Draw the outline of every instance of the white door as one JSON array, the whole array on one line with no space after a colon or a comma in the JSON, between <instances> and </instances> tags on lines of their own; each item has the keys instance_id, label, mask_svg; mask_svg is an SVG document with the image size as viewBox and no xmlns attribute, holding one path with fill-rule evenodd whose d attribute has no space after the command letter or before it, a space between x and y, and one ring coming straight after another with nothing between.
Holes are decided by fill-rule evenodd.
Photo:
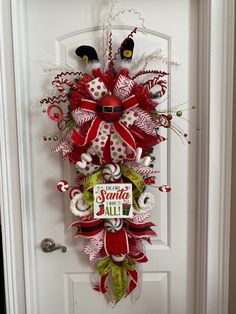
<instances>
[{"instance_id":1,"label":"white door","mask_svg":"<svg viewBox=\"0 0 236 314\"><path fill-rule=\"evenodd\" d=\"M119 1L117 8L133 8L141 13L146 29L146 34L139 32L134 36L135 46L135 57L160 48L164 56L180 65L161 64L161 69L169 71L169 95L166 101L161 104L162 108L184 104L178 108L183 111L183 119L176 120L183 130L190 135L192 144L183 143L174 132L168 132L168 141L156 149L156 168L162 172L157 178L160 184L171 184L172 192L168 194L156 192L156 205L152 219L157 226L158 237L153 239L153 244L146 246L149 262L143 265L143 280L141 296L134 304L129 296L113 308L105 296L93 290L90 281L90 276L94 268L89 262L88 257L81 252L84 243L83 239L73 239L73 233L67 230L72 220L67 201L56 189L57 182L63 178L70 180L75 169L66 162L62 163L61 155L49 152L56 144L52 141L43 142L42 138L56 130L54 124L49 121L36 104L40 98L47 94L47 88L54 73L48 70L60 63L77 67L81 66L73 52L78 45L88 44L96 47L98 53L102 53L101 35L103 29L96 26L102 25L108 2L91 0L85 1L72 0L68 1L51 0L47 1L27 0L27 40L29 60L29 87L31 124L30 131L31 140L32 182L31 191L34 204L33 210L34 216L36 287L35 293L38 303L38 314L93 314L111 313L186 314L194 313L195 278L195 262L196 176L196 127L185 121L190 120L195 123L196 113L185 109L196 105L197 79L197 10L197 1L189 0L168 1L164 0L136 1ZM113 40L115 49L135 25L142 26L143 20L137 15L130 15L128 13L113 20ZM67 247L67 252L63 253L59 250L46 254L40 248L41 241L48 237L54 239L56 243Z\"/></svg>"}]
</instances>

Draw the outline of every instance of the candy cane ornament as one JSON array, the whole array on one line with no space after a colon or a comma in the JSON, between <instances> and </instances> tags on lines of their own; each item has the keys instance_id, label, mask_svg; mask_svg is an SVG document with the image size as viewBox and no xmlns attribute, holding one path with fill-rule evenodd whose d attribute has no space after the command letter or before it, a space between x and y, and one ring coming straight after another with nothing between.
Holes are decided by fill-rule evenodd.
<instances>
[{"instance_id":1,"label":"candy cane ornament","mask_svg":"<svg viewBox=\"0 0 236 314\"><path fill-rule=\"evenodd\" d=\"M65 84L71 88L75 89L73 90L78 90L78 89L77 85L71 82L70 80L66 79L57 79L56 81L55 79L56 86L59 92L66 93L66 91L64 87L62 86Z\"/></svg>"},{"instance_id":2,"label":"candy cane ornament","mask_svg":"<svg viewBox=\"0 0 236 314\"><path fill-rule=\"evenodd\" d=\"M81 161L79 161L76 163L76 167L78 168L85 169L88 163L90 163L92 160L92 158L90 154L88 153L83 153L81 156Z\"/></svg>"},{"instance_id":3,"label":"candy cane ornament","mask_svg":"<svg viewBox=\"0 0 236 314\"><path fill-rule=\"evenodd\" d=\"M144 85L149 92L154 86L159 85L161 88L161 90L157 92L158 97L160 98L166 93L167 87L167 81L165 80L160 80L159 77L155 77L155 78L148 81L144 84Z\"/></svg>"},{"instance_id":4,"label":"candy cane ornament","mask_svg":"<svg viewBox=\"0 0 236 314\"><path fill-rule=\"evenodd\" d=\"M141 165L148 167L151 162L151 158L150 156L146 156L143 158L141 158L142 152L142 148L140 147L139 146L136 150L136 154L135 161L139 164L143 164Z\"/></svg>"},{"instance_id":5,"label":"candy cane ornament","mask_svg":"<svg viewBox=\"0 0 236 314\"><path fill-rule=\"evenodd\" d=\"M144 167L132 167L132 169L136 171L136 172L144 175L151 174L155 174L160 173L160 171L153 169L149 167L148 168Z\"/></svg>"}]
</instances>

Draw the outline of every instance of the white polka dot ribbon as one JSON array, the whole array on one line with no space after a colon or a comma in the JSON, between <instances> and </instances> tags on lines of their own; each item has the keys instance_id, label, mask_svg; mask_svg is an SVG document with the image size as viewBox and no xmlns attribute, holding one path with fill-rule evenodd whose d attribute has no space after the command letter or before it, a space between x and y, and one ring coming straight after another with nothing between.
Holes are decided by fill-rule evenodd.
<instances>
[{"instance_id":1,"label":"white polka dot ribbon","mask_svg":"<svg viewBox=\"0 0 236 314\"><path fill-rule=\"evenodd\" d=\"M101 78L100 79L99 77L95 79L86 84L87 89L94 100L98 100L103 96L109 93L104 83Z\"/></svg>"}]
</instances>

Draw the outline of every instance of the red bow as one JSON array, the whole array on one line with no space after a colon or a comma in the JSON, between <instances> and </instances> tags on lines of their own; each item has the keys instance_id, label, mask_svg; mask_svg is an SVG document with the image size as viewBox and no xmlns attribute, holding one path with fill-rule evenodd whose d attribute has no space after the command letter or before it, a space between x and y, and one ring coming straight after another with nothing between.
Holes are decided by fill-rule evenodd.
<instances>
[{"instance_id":1,"label":"red bow","mask_svg":"<svg viewBox=\"0 0 236 314\"><path fill-rule=\"evenodd\" d=\"M74 142L79 146L84 146L92 141L96 138L99 131L100 127L104 121L97 116L92 122L90 127L85 137L80 134L76 129L74 131L71 137ZM130 158L134 158L134 153L136 149L136 144L134 138L129 130L121 120L113 122L113 126L114 130L115 130L126 144L129 149L130 147L131 153L129 156ZM96 102L88 99L81 99L81 109L87 111L96 113ZM125 111L134 107L138 105L135 95L133 95L123 101L124 112Z\"/></svg>"}]
</instances>

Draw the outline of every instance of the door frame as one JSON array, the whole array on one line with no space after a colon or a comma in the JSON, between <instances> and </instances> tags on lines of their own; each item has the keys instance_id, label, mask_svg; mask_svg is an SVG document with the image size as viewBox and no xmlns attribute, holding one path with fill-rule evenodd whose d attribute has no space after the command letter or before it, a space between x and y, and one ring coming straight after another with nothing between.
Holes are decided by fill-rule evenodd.
<instances>
[{"instance_id":1,"label":"door frame","mask_svg":"<svg viewBox=\"0 0 236 314\"><path fill-rule=\"evenodd\" d=\"M201 122L201 131L198 136L198 189L196 249L196 314L228 314L229 242L230 220L231 172L232 120L233 100L234 7L234 0L199 0L199 60L198 103L201 103L198 117ZM33 227L34 215L31 196L28 188L31 184L30 143L28 113L24 110L26 102L30 106L27 94L28 63L26 33L26 0L2 0L0 7L0 101L1 105L0 124L0 199L5 275L5 282L7 314L38 314L38 307L36 295L35 256L34 228Z\"/></svg>"}]
</instances>

